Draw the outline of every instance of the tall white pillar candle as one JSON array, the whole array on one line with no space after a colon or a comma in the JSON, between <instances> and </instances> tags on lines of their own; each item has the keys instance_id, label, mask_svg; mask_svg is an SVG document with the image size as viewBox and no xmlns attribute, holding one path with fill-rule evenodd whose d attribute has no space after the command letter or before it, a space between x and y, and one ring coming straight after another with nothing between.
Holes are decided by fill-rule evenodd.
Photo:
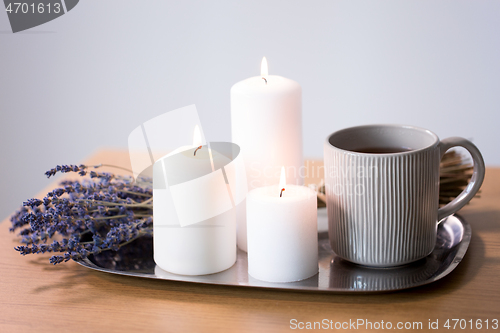
<instances>
[{"instance_id":1,"label":"tall white pillar candle","mask_svg":"<svg viewBox=\"0 0 500 333\"><path fill-rule=\"evenodd\" d=\"M268 75L267 62L264 57L260 76L252 77L237 83L231 89L231 109L232 141L240 146L245 164L249 190L278 183L281 165L286 165L289 183L303 185L302 125L301 107L302 101L301 85L294 81L277 75ZM238 231L238 247L246 252L247 246L245 201L237 209Z\"/></svg>"},{"instance_id":2,"label":"tall white pillar candle","mask_svg":"<svg viewBox=\"0 0 500 333\"><path fill-rule=\"evenodd\" d=\"M257 279L270 282L290 282L302 280L315 275L318 271L317 213L317 199L316 194L312 189L302 186L292 185L282 186L275 185L255 189L249 192L247 198L248 264L248 274Z\"/></svg>"}]
</instances>

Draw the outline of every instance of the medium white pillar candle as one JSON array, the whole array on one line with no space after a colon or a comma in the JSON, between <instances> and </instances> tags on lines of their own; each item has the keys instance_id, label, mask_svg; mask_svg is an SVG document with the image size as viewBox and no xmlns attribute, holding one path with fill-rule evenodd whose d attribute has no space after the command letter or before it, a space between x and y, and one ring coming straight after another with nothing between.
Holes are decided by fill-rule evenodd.
<instances>
[{"instance_id":1,"label":"medium white pillar candle","mask_svg":"<svg viewBox=\"0 0 500 333\"><path fill-rule=\"evenodd\" d=\"M270 282L291 282L306 279L316 274L318 270L317 211L317 200L316 193L310 188L294 185L281 186L275 185L255 189L249 192L247 198L248 264L248 274L257 279ZM280 193L284 187L285 189L280 198Z\"/></svg>"},{"instance_id":2,"label":"medium white pillar candle","mask_svg":"<svg viewBox=\"0 0 500 333\"><path fill-rule=\"evenodd\" d=\"M231 143L212 143L210 151L206 145L190 148L184 147L158 160L153 167L153 222L154 232L153 241L155 262L162 269L172 273L186 275L199 275L216 273L231 267L236 260L236 228L235 205L243 200L247 193L236 191L235 186L239 176L240 163L239 148Z\"/></svg>"},{"instance_id":3,"label":"medium white pillar candle","mask_svg":"<svg viewBox=\"0 0 500 333\"><path fill-rule=\"evenodd\" d=\"M259 187L277 184L279 180L281 166L286 164L289 183L303 185L302 125L302 96L301 87L297 82L280 76L268 75L267 62L264 57L262 64L261 76L252 77L237 83L231 89L231 109L232 141L241 147L246 170L249 190ZM246 252L247 246L245 202L237 208L238 230L238 247Z\"/></svg>"}]
</instances>

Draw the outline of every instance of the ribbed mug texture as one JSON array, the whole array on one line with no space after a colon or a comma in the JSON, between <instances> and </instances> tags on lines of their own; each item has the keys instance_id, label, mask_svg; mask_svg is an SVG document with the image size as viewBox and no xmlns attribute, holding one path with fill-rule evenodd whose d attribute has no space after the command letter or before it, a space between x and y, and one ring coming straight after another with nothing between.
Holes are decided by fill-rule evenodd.
<instances>
[{"instance_id":1,"label":"ribbed mug texture","mask_svg":"<svg viewBox=\"0 0 500 333\"><path fill-rule=\"evenodd\" d=\"M436 240L438 204L440 151L436 144L424 149L392 154L369 154L352 152L334 147L327 141L324 148L325 168L325 186L329 224L329 236L332 249L340 257L355 263L371 266L385 267L405 264L423 258L433 251Z\"/></svg>"}]
</instances>

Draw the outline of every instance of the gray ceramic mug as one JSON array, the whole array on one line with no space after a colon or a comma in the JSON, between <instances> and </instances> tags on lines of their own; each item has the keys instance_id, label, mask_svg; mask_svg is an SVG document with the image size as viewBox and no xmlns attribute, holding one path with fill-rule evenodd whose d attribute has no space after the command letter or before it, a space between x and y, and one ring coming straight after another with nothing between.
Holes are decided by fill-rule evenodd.
<instances>
[{"instance_id":1,"label":"gray ceramic mug","mask_svg":"<svg viewBox=\"0 0 500 333\"><path fill-rule=\"evenodd\" d=\"M485 172L484 162L480 152L474 144L465 139L457 137L448 138L440 141L437 135L428 130L411 126L391 125L369 125L344 129L331 134L327 139L324 146L325 174L325 187L329 225L329 236L332 249L338 256L352 262L368 266L387 267L402 265L424 258L432 252L436 241L437 225L442 219L455 213L471 200L481 186ZM439 189L439 167L441 158L447 150L456 146L461 146L468 150L474 160L474 168L471 180L465 190L454 200L442 208L438 207Z\"/></svg>"}]
</instances>

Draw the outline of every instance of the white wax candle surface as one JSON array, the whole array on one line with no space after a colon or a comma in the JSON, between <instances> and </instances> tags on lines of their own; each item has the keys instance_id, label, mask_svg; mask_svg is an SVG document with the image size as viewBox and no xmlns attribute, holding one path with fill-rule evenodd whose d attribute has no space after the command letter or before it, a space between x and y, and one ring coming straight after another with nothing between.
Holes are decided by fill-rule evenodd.
<instances>
[{"instance_id":1,"label":"white wax candle surface","mask_svg":"<svg viewBox=\"0 0 500 333\"><path fill-rule=\"evenodd\" d=\"M249 189L277 184L280 176L279 172L282 165L287 165L287 173L289 184L303 185L303 178L302 131L302 97L301 86L295 81L279 76L267 74L267 69L263 62L261 76L252 77L236 83L231 89L231 110L232 142L240 146L245 164ZM244 203L237 208L238 228L238 247L246 252L246 218L245 205Z\"/></svg>"},{"instance_id":2,"label":"white wax candle surface","mask_svg":"<svg viewBox=\"0 0 500 333\"><path fill-rule=\"evenodd\" d=\"M248 269L249 275L257 279L270 282L290 282L302 280L315 275L318 271L317 215L317 197L314 191L306 187L294 185L287 185L280 198L282 186L275 185L255 189L249 192L247 198L247 225L248 247Z\"/></svg>"},{"instance_id":3,"label":"white wax candle surface","mask_svg":"<svg viewBox=\"0 0 500 333\"><path fill-rule=\"evenodd\" d=\"M273 185L278 183L280 167L286 164L288 169L295 166L295 172L288 171L288 177L290 184L303 185L303 178L299 173L300 168L303 167L302 144L301 89L300 85L294 81L283 77L270 75L267 79L267 85L261 77L252 77L233 85L231 92L232 141L240 146L246 164L250 188Z\"/></svg>"}]
</instances>

